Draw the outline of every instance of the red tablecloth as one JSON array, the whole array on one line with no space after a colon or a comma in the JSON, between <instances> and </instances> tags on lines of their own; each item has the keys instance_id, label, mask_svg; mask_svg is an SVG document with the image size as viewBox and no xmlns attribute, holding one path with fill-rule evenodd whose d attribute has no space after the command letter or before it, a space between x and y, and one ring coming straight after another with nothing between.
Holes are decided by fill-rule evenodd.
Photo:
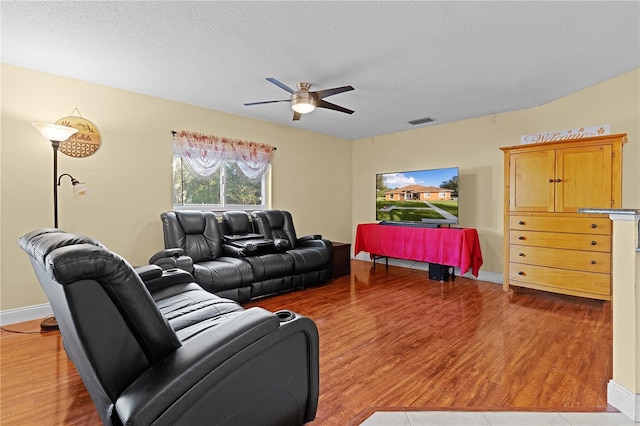
<instances>
[{"instance_id":1,"label":"red tablecloth","mask_svg":"<svg viewBox=\"0 0 640 426\"><path fill-rule=\"evenodd\" d=\"M473 275L477 276L483 261L477 230L472 228L429 228L382 225L375 223L369 224L359 224L357 228L354 251L356 255L361 251L368 252L372 256L380 256L420 261L459 267L461 276L471 269Z\"/></svg>"}]
</instances>

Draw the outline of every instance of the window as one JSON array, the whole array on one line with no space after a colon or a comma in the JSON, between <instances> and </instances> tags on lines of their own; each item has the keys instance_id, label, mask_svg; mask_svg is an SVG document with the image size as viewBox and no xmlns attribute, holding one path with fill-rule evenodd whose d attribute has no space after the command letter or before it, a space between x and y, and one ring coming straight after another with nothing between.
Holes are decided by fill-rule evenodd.
<instances>
[{"instance_id":1,"label":"window","mask_svg":"<svg viewBox=\"0 0 640 426\"><path fill-rule=\"evenodd\" d=\"M174 207L207 207L225 209L262 209L266 208L266 173L262 178L252 179L245 176L239 168L236 162L226 160L217 171L210 176L204 178L198 175L191 170L180 155L173 155L173 203Z\"/></svg>"},{"instance_id":2,"label":"window","mask_svg":"<svg viewBox=\"0 0 640 426\"><path fill-rule=\"evenodd\" d=\"M266 202L271 155L275 147L268 145L182 131L174 135L173 146L174 150L173 163L173 204L175 209L202 208L225 210L230 209L267 209Z\"/></svg>"}]
</instances>

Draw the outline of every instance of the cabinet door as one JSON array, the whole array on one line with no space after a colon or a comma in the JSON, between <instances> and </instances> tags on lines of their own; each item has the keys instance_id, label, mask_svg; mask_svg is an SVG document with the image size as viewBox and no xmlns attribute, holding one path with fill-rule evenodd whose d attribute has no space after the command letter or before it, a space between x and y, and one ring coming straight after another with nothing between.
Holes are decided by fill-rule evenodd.
<instances>
[{"instance_id":1,"label":"cabinet door","mask_svg":"<svg viewBox=\"0 0 640 426\"><path fill-rule=\"evenodd\" d=\"M510 158L510 188L509 193L510 197L509 204L510 211L547 212L554 212L555 155L553 150L544 151L526 152L512 154Z\"/></svg>"},{"instance_id":2,"label":"cabinet door","mask_svg":"<svg viewBox=\"0 0 640 426\"><path fill-rule=\"evenodd\" d=\"M561 149L556 150L556 182L555 212L576 212L581 208L612 208L611 180L612 164L612 149L610 145L589 146Z\"/></svg>"}]
</instances>

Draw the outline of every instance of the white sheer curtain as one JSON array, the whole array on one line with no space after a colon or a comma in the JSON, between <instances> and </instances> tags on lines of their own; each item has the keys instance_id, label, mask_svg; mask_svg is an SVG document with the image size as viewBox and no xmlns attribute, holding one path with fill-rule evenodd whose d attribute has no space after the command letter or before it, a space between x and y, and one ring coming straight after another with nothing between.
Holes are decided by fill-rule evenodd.
<instances>
[{"instance_id":1,"label":"white sheer curtain","mask_svg":"<svg viewBox=\"0 0 640 426\"><path fill-rule=\"evenodd\" d=\"M248 178L259 179L265 174L272 159L273 152L276 148L271 145L216 136L186 131L175 132L173 140L174 151L178 153L198 176L207 177L215 173L225 161L233 161L237 163L239 168Z\"/></svg>"},{"instance_id":2,"label":"white sheer curtain","mask_svg":"<svg viewBox=\"0 0 640 426\"><path fill-rule=\"evenodd\" d=\"M231 150L227 155L235 161L242 172L250 179L259 179L265 174L272 158L274 147L268 145L252 142L237 141L230 144Z\"/></svg>"},{"instance_id":3,"label":"white sheer curtain","mask_svg":"<svg viewBox=\"0 0 640 426\"><path fill-rule=\"evenodd\" d=\"M183 159L196 175L203 177L207 177L213 175L220 167L224 161L226 156L227 144L223 144L218 142L217 138L207 135L192 132L180 131L175 134L173 140L174 149Z\"/></svg>"}]
</instances>

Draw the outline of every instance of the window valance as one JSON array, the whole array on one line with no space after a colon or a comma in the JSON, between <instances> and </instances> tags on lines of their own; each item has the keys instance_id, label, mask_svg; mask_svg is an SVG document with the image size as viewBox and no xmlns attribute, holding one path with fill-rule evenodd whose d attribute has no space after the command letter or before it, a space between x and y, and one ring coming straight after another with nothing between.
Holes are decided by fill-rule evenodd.
<instances>
[{"instance_id":1,"label":"window valance","mask_svg":"<svg viewBox=\"0 0 640 426\"><path fill-rule=\"evenodd\" d=\"M271 161L275 147L267 144L193 132L183 131L173 132L173 147L175 152L183 158L188 166L199 176L206 177L213 175L226 160L236 162L241 171L250 179L259 179L265 174Z\"/></svg>"}]
</instances>

